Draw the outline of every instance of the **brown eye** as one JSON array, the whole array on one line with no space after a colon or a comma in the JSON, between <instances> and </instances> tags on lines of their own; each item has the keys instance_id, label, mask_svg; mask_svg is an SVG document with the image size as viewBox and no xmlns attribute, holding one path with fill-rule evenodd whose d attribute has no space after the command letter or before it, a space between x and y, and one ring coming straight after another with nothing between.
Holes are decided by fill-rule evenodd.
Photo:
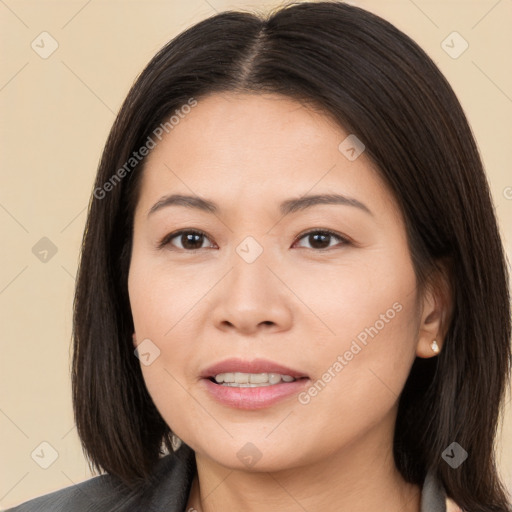
<instances>
[{"instance_id":1,"label":"brown eye","mask_svg":"<svg viewBox=\"0 0 512 512\"><path fill-rule=\"evenodd\" d=\"M205 233L195 230L183 230L167 235L159 244L159 248L170 245L186 251L190 251L205 248L203 244L205 240L209 240ZM176 239L176 243L171 242Z\"/></svg>"},{"instance_id":2,"label":"brown eye","mask_svg":"<svg viewBox=\"0 0 512 512\"><path fill-rule=\"evenodd\" d=\"M300 236L298 240L306 239L309 242L310 246L305 248L312 248L310 249L324 250L332 247L331 243L334 239L341 243L342 246L349 243L347 239L333 232L326 230L313 230L315 231L310 231Z\"/></svg>"}]
</instances>

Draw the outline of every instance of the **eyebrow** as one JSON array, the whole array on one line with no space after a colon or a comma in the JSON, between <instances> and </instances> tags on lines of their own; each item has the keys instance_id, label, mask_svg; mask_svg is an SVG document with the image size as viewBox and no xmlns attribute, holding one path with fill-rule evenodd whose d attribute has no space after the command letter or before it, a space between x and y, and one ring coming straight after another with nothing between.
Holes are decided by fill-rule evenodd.
<instances>
[{"instance_id":1,"label":"eyebrow","mask_svg":"<svg viewBox=\"0 0 512 512\"><path fill-rule=\"evenodd\" d=\"M323 204L332 205L342 205L355 207L371 215L374 215L368 207L357 199L338 194L320 194L316 195L311 195L285 200L280 205L280 211L282 215L286 215L305 210L314 206ZM152 206L148 213L148 216L165 207L174 206L181 206L196 209L210 213L216 213L221 209L213 201L194 196L178 194L174 194L165 196Z\"/></svg>"}]
</instances>

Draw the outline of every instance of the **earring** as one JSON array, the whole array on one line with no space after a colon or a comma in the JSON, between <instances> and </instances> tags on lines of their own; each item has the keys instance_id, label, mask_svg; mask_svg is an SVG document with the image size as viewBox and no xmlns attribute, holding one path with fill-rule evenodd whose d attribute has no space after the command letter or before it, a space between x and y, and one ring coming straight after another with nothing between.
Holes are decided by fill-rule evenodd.
<instances>
[{"instance_id":1,"label":"earring","mask_svg":"<svg viewBox=\"0 0 512 512\"><path fill-rule=\"evenodd\" d=\"M432 340L434 341L431 344L431 348L434 353L439 353L439 347L436 340Z\"/></svg>"},{"instance_id":2,"label":"earring","mask_svg":"<svg viewBox=\"0 0 512 512\"><path fill-rule=\"evenodd\" d=\"M183 442L182 441L176 434L172 433L171 438L171 442L172 448L174 452L178 450L181 446Z\"/></svg>"}]
</instances>

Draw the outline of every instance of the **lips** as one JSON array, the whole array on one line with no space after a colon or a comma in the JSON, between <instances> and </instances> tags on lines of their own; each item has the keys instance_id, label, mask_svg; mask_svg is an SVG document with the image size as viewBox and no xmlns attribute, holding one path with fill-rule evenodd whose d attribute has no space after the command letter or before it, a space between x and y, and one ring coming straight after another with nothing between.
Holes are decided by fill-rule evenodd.
<instances>
[{"instance_id":1,"label":"lips","mask_svg":"<svg viewBox=\"0 0 512 512\"><path fill-rule=\"evenodd\" d=\"M309 378L303 378L289 382L282 382L278 384L258 387L233 387L216 384L207 378L200 380L199 384L201 389L212 399L222 406L240 410L258 410L292 403L296 406L295 397L306 390L310 382Z\"/></svg>"},{"instance_id":2,"label":"lips","mask_svg":"<svg viewBox=\"0 0 512 512\"><path fill-rule=\"evenodd\" d=\"M212 365L201 372L200 387L213 399L223 406L231 408L246 410L256 410L274 406L304 391L310 381L309 377L304 372L264 359L257 359L249 361L238 358L231 358ZM259 384L243 384L217 383L215 377L218 376L221 381L225 379L231 381L232 375L235 380L240 380L241 374L250 374L250 379L261 377L263 373L269 376L268 382ZM293 377L292 381L282 381L272 384L277 375L281 376Z\"/></svg>"},{"instance_id":3,"label":"lips","mask_svg":"<svg viewBox=\"0 0 512 512\"><path fill-rule=\"evenodd\" d=\"M266 373L272 373L291 376L296 379L307 378L308 376L304 373L295 369L287 367L272 361L263 359L256 359L251 361L235 358L231 358L215 364L202 371L200 375L201 378L209 379L213 378L217 375L225 373L233 373L237 372L253 374Z\"/></svg>"}]
</instances>

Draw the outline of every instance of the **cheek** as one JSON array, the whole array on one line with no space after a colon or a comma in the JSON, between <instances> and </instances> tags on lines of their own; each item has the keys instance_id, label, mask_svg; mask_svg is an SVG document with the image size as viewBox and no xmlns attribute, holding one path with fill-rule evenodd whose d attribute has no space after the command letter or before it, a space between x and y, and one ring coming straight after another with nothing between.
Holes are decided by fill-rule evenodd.
<instances>
[{"instance_id":1,"label":"cheek","mask_svg":"<svg viewBox=\"0 0 512 512\"><path fill-rule=\"evenodd\" d=\"M190 410L190 384L196 376L190 365L198 349L194 341L201 339L199 332L202 319L197 317L201 300L213 285L212 276L203 276L193 269L176 271L169 271L169 265L162 265L150 259L133 253L128 282L130 304L138 343L144 343L142 352L151 354L149 358L150 364L141 357L141 370L148 391L156 407L173 430L180 425L181 414L172 414L173 411Z\"/></svg>"},{"instance_id":2,"label":"cheek","mask_svg":"<svg viewBox=\"0 0 512 512\"><path fill-rule=\"evenodd\" d=\"M395 256L387 258L381 254L375 257L375 263L347 265L330 275L312 275L310 279L316 279L317 287L323 293L306 292L312 289L311 282L305 284L302 291L311 308L328 327L330 332L315 336L312 342L303 347L307 360L314 361L315 384L303 397L303 403L317 403L313 407L320 409L336 406L370 422L372 418L376 421L391 408L400 395L414 360L419 321L416 297L416 279L412 265L408 257L398 261ZM353 426L360 421L356 419Z\"/></svg>"},{"instance_id":3,"label":"cheek","mask_svg":"<svg viewBox=\"0 0 512 512\"><path fill-rule=\"evenodd\" d=\"M197 268L189 267L176 268L163 261L134 253L132 259L128 281L128 286L131 309L138 340L148 337L159 341L163 350L167 346L175 333L183 329L184 324L188 330L195 325L194 314L194 308L201 300L214 283L211 273L204 276Z\"/></svg>"},{"instance_id":4,"label":"cheek","mask_svg":"<svg viewBox=\"0 0 512 512\"><path fill-rule=\"evenodd\" d=\"M413 267L406 250L400 258L392 247L380 247L370 251L352 251L344 256L340 263L317 263L305 265L298 269L293 268L284 274L283 280L287 282L306 307L300 307L305 312L301 316L308 321L309 331L316 330L316 337L307 341L315 346L315 349L326 348L330 345L342 348L358 336L361 342L379 338L387 339L387 343L378 344L383 348L395 343L402 344L400 340L409 339L411 346L413 342L409 335L415 330L418 314L416 307L416 279ZM319 350L316 355L321 354L325 350Z\"/></svg>"}]
</instances>

